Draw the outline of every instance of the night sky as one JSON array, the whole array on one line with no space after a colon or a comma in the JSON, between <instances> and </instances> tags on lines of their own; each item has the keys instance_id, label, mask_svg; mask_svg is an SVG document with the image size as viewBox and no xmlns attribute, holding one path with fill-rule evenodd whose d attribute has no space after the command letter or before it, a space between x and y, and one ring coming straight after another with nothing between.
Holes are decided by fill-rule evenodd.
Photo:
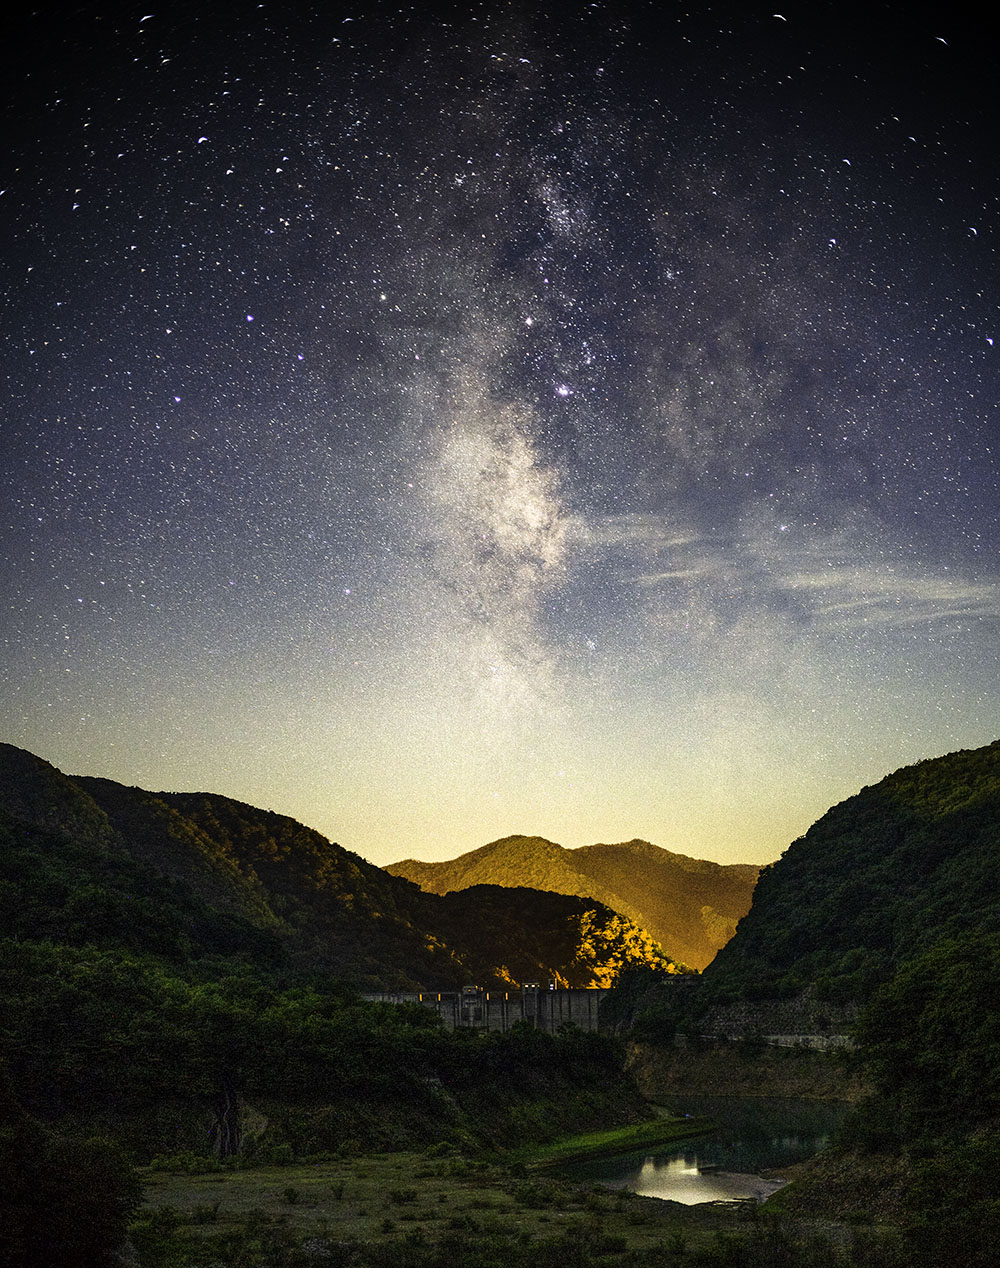
<instances>
[{"instance_id":1,"label":"night sky","mask_svg":"<svg viewBox=\"0 0 1000 1268\"><path fill-rule=\"evenodd\" d=\"M0 203L4 654L0 735L67 770L151 788L211 790L292 815L374 861L450 857L508 833L540 834L570 846L643 837L669 849L721 861L769 861L831 805L901 765L998 736L1000 582L997 465L1000 342L995 61L987 29L950 4L926 21L916 5L473 4L460 7L149 3L149 8L93 4L23 13L2 46L5 99Z\"/></svg>"}]
</instances>

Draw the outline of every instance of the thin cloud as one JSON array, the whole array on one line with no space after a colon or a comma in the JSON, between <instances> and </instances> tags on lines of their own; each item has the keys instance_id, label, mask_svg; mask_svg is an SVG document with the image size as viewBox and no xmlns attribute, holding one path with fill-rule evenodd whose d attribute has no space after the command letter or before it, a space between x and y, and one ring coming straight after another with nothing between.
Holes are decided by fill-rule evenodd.
<instances>
[{"instance_id":1,"label":"thin cloud","mask_svg":"<svg viewBox=\"0 0 1000 1268\"><path fill-rule=\"evenodd\" d=\"M1000 618L1000 584L993 580L975 581L939 564L920 568L887 560L884 564L863 559L861 551L845 552L842 543L817 539L788 553L786 557L770 549L766 560L767 572L776 593L798 608L816 627L832 629L911 626L959 619Z\"/></svg>"},{"instance_id":2,"label":"thin cloud","mask_svg":"<svg viewBox=\"0 0 1000 1268\"><path fill-rule=\"evenodd\" d=\"M577 519L574 530L574 541L578 546L677 549L691 546L704 540L703 535L694 530L654 513L631 513L627 514Z\"/></svg>"},{"instance_id":3,"label":"thin cloud","mask_svg":"<svg viewBox=\"0 0 1000 1268\"><path fill-rule=\"evenodd\" d=\"M675 603L677 591L697 592L702 619L714 611L727 614L723 626L732 626L736 613L781 615L784 623L820 632L842 632L847 629L909 627L954 621L1000 618L1000 581L971 579L939 563L920 567L890 559L873 563L858 546L845 541L843 534L818 535L807 541L787 541L764 529L723 538L701 534L654 515L612 517L591 528L589 542L634 550L634 570L626 579L653 598L659 588ZM885 535L872 532L875 541Z\"/></svg>"}]
</instances>

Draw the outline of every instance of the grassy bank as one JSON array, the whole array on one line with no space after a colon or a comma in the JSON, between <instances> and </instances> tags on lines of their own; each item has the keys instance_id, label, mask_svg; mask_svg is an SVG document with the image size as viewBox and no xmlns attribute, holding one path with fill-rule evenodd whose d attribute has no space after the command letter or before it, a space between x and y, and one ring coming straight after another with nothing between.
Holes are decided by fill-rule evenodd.
<instances>
[{"instance_id":1,"label":"grassy bank","mask_svg":"<svg viewBox=\"0 0 1000 1268\"><path fill-rule=\"evenodd\" d=\"M644 1148L655 1148L668 1143L701 1135L712 1130L713 1124L707 1119L664 1115L653 1120L617 1128L573 1135L542 1146L529 1146L511 1152L510 1158L536 1168L547 1167L599 1157L627 1153Z\"/></svg>"},{"instance_id":2,"label":"grassy bank","mask_svg":"<svg viewBox=\"0 0 1000 1268\"><path fill-rule=\"evenodd\" d=\"M489 1263L501 1249L503 1263L544 1262L549 1247L575 1245L578 1262L589 1263L589 1251L618 1257L710 1242L716 1230L739 1226L738 1211L706 1211L699 1216L666 1202L576 1186L548 1176L512 1176L508 1168L462 1159L432 1159L420 1154L394 1154L349 1160L198 1175L146 1174L146 1208L132 1235L143 1268L204 1264L237 1265L269 1254L272 1262L295 1263L302 1246L312 1246L316 1262L328 1262L319 1251L336 1247L342 1263L395 1262L421 1262L422 1247L444 1245L460 1262Z\"/></svg>"},{"instance_id":3,"label":"grassy bank","mask_svg":"<svg viewBox=\"0 0 1000 1268\"><path fill-rule=\"evenodd\" d=\"M906 1188L912 1179L912 1164L899 1156L880 1154L861 1154L849 1151L829 1150L783 1172L790 1183L767 1200L769 1209L783 1215L843 1219L859 1222L901 1224L909 1218L905 1203Z\"/></svg>"},{"instance_id":4,"label":"grassy bank","mask_svg":"<svg viewBox=\"0 0 1000 1268\"><path fill-rule=\"evenodd\" d=\"M797 1224L778 1227L751 1204L737 1203L693 1207L567 1182L549 1174L512 1175L511 1168L454 1157L409 1153L194 1175L145 1172L146 1207L132 1234L136 1261L144 1268L239 1268L262 1263L287 1268L330 1263L359 1268L597 1268L680 1268L684 1265L757 1264L774 1260L733 1258L738 1242L765 1255L802 1237L815 1248L809 1265L878 1263L852 1254L851 1233L835 1225Z\"/></svg>"}]
</instances>

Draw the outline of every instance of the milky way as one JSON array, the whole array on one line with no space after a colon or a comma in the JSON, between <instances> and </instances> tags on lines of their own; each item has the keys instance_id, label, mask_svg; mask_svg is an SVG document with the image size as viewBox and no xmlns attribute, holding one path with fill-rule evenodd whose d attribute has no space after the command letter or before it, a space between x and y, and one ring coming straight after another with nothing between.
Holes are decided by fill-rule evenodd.
<instances>
[{"instance_id":1,"label":"milky way","mask_svg":"<svg viewBox=\"0 0 1000 1268\"><path fill-rule=\"evenodd\" d=\"M557 10L502 4L396 10L327 6L82 6L62 25L28 16L7 43L8 135L0 201L3 249L5 680L0 697L3 736L68 770L153 787L213 790L293 815L374 860L448 857L514 831L575 845L637 837L704 858L768 861L832 803L906 762L995 739L998 714L998 193L987 33L954 10L930 26L909 6L759 8L592 4Z\"/></svg>"}]
</instances>

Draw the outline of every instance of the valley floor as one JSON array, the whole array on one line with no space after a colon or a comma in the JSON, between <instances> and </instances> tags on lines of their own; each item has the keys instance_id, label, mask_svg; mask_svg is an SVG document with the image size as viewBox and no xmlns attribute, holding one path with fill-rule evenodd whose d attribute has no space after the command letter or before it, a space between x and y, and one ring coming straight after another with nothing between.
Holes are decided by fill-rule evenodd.
<instances>
[{"instance_id":1,"label":"valley floor","mask_svg":"<svg viewBox=\"0 0 1000 1268\"><path fill-rule=\"evenodd\" d=\"M758 1260L730 1259L726 1248L737 1235L759 1243L789 1238L752 1203L718 1203L693 1207L573 1184L545 1171L409 1153L198 1175L145 1173L146 1207L133 1232L133 1262L145 1268L262 1263L381 1265L522 1265L645 1265L754 1263ZM808 1263L864 1263L849 1255L855 1233L836 1222L794 1221L794 1235L828 1247L829 1258Z\"/></svg>"},{"instance_id":2,"label":"valley floor","mask_svg":"<svg viewBox=\"0 0 1000 1268\"><path fill-rule=\"evenodd\" d=\"M466 1159L429 1159L423 1154L390 1154L349 1160L202 1175L147 1175L146 1214L155 1222L164 1223L163 1210L174 1211L178 1226L194 1240L246 1222L281 1224L292 1231L342 1242L422 1237L435 1239L448 1231L489 1231L523 1241L565 1232L582 1215L594 1216L634 1248L651 1247L675 1226L672 1205L619 1193L603 1195L586 1192L550 1176L531 1173L513 1179L507 1170ZM714 1223L724 1217L714 1212Z\"/></svg>"}]
</instances>

